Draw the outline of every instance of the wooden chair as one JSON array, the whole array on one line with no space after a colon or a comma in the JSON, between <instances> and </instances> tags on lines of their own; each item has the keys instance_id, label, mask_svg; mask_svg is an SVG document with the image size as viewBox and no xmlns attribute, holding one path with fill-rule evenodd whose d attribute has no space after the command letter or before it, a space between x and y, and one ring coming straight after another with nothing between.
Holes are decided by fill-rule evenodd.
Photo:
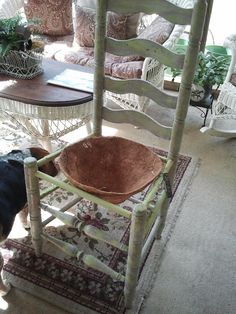
<instances>
[{"instance_id":1,"label":"wooden chair","mask_svg":"<svg viewBox=\"0 0 236 314\"><path fill-rule=\"evenodd\" d=\"M115 280L124 281L125 307L131 308L135 294L141 262L147 254L147 250L154 239L160 239L165 223L168 208L171 198L171 186L175 173L176 165L183 135L184 123L188 108L190 94L206 10L205 0L198 0L193 9L186 9L180 8L165 0L147 0L125 1L99 0L97 10L96 43L96 64L94 80L94 101L95 111L94 115L93 132L89 138L94 139L101 136L103 119L116 123L130 123L148 130L154 134L170 140L169 152L166 158L161 157L162 163L160 174L152 182L147 194L142 202L132 198L136 204L131 212L121 206L123 204L115 204L89 192L76 187L74 185L46 175L39 171L38 167L59 156L59 161L65 151L74 145L56 152L37 162L34 158L25 159L25 171L27 192L31 221L31 234L37 257L42 253L42 240L48 240L68 254L83 261L86 266L91 267L110 276ZM159 45L150 41L133 39L125 41L114 40L106 36L106 11L131 14L138 11L149 14L157 13L176 24L187 24L191 26L189 45L187 49L186 56L178 55ZM77 195L79 199L84 198L94 203L94 206L101 206L111 211L130 219L131 224L128 247L116 240L110 239L109 232L99 230L90 225L84 225L78 218L63 212L74 204L69 204L58 211L39 200L51 191L40 191L38 182L39 178L47 181L58 187ZM184 69L178 97L169 95L148 82L141 80L117 80L104 76L104 57L105 51L120 55L141 55L159 59L161 63L171 67ZM125 275L115 271L93 256L85 254L77 247L47 235L43 232L43 228L50 220L42 222L41 217L41 207L48 212L70 225L81 227L86 235L101 241L127 253L127 269ZM125 93L130 92L148 97L166 107L176 109L175 119L172 127L166 127L156 122L144 113L132 110L112 110L103 106L105 89L117 93ZM166 187L162 191L157 202L153 205L153 199L157 192L164 183Z\"/></svg>"}]
</instances>

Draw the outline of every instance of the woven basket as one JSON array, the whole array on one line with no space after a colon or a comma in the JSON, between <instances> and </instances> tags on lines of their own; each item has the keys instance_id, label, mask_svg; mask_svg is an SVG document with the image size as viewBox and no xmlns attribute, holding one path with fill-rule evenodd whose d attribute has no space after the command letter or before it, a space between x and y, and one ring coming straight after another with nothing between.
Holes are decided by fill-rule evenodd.
<instances>
[{"instance_id":1,"label":"woven basket","mask_svg":"<svg viewBox=\"0 0 236 314\"><path fill-rule=\"evenodd\" d=\"M6 56L2 57L0 57L0 73L3 74L9 75L16 78L25 79L31 79L40 74L43 72L42 63L42 48L35 48L37 49L30 50L26 52L20 51L10 51Z\"/></svg>"},{"instance_id":2,"label":"woven basket","mask_svg":"<svg viewBox=\"0 0 236 314\"><path fill-rule=\"evenodd\" d=\"M77 187L95 195L114 204L119 204L138 192L142 190L158 176L162 168L162 161L157 155L144 145L119 137L96 137L83 140L69 146L64 149L58 160L59 167L72 184Z\"/></svg>"}]
</instances>

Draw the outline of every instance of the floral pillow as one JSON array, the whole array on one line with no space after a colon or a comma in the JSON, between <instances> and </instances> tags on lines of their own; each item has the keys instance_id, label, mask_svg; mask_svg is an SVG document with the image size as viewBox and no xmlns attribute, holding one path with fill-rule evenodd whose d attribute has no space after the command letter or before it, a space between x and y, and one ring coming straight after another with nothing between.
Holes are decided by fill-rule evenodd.
<instances>
[{"instance_id":1,"label":"floral pillow","mask_svg":"<svg viewBox=\"0 0 236 314\"><path fill-rule=\"evenodd\" d=\"M83 8L77 5L75 9L75 43L81 47L94 47L96 11L93 9L87 8ZM126 39L126 26L127 16L117 14L112 12L108 12L107 21L107 36L111 37L115 39Z\"/></svg>"},{"instance_id":2,"label":"floral pillow","mask_svg":"<svg viewBox=\"0 0 236 314\"><path fill-rule=\"evenodd\" d=\"M138 37L139 38L146 39L162 44L168 39L174 27L174 24L166 20L162 17L161 16L157 16L150 25L147 26L141 33Z\"/></svg>"},{"instance_id":3,"label":"floral pillow","mask_svg":"<svg viewBox=\"0 0 236 314\"><path fill-rule=\"evenodd\" d=\"M72 7L72 0L24 0L24 8L27 19L34 19L38 21L36 26L34 26L34 31L40 34L50 35L57 36L64 35L68 35L73 33Z\"/></svg>"}]
</instances>

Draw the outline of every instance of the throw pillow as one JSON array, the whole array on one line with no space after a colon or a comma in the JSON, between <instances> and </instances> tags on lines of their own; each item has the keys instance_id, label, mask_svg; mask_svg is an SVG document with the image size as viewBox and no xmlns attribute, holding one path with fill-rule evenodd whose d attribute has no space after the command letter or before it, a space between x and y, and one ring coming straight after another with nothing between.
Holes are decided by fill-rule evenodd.
<instances>
[{"instance_id":1,"label":"throw pillow","mask_svg":"<svg viewBox=\"0 0 236 314\"><path fill-rule=\"evenodd\" d=\"M162 44L168 39L174 27L174 24L166 20L162 17L161 16L157 16L153 22L144 29L138 37L139 38L146 39Z\"/></svg>"},{"instance_id":2,"label":"throw pillow","mask_svg":"<svg viewBox=\"0 0 236 314\"><path fill-rule=\"evenodd\" d=\"M34 31L40 34L57 36L64 35L68 35L73 33L72 7L72 0L24 0L24 7L26 18L30 20L34 19L38 20L38 25L33 27L33 31Z\"/></svg>"},{"instance_id":3,"label":"throw pillow","mask_svg":"<svg viewBox=\"0 0 236 314\"><path fill-rule=\"evenodd\" d=\"M135 14L132 14L127 16L126 31L126 38L133 38L137 36L137 30L140 18L143 15L139 13ZM97 1L98 0L77 0L77 5L84 8L96 9Z\"/></svg>"},{"instance_id":4,"label":"throw pillow","mask_svg":"<svg viewBox=\"0 0 236 314\"><path fill-rule=\"evenodd\" d=\"M88 8L83 8L77 5L75 9L75 44L76 44L82 47L94 47L95 29L95 22L96 14L95 10ZM126 39L126 24L127 18L126 16L117 14L112 12L108 12L107 21L107 36L111 37L115 39Z\"/></svg>"}]
</instances>

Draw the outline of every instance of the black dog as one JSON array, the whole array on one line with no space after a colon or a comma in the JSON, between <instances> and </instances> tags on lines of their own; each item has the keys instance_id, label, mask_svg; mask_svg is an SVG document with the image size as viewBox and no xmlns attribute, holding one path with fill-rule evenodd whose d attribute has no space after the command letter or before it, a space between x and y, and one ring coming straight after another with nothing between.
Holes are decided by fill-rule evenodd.
<instances>
[{"instance_id":1,"label":"black dog","mask_svg":"<svg viewBox=\"0 0 236 314\"><path fill-rule=\"evenodd\" d=\"M39 159L49 154L47 151L43 149L35 147L33 147L26 150L15 150L6 155L0 156L0 243L7 238L12 228L16 215L21 212L21 216L20 218L23 225L26 225L28 211L26 205L27 200L25 183L23 161L25 158L31 156ZM55 176L58 172L53 162L49 162L49 163L41 167L39 170L52 176Z\"/></svg>"}]
</instances>

